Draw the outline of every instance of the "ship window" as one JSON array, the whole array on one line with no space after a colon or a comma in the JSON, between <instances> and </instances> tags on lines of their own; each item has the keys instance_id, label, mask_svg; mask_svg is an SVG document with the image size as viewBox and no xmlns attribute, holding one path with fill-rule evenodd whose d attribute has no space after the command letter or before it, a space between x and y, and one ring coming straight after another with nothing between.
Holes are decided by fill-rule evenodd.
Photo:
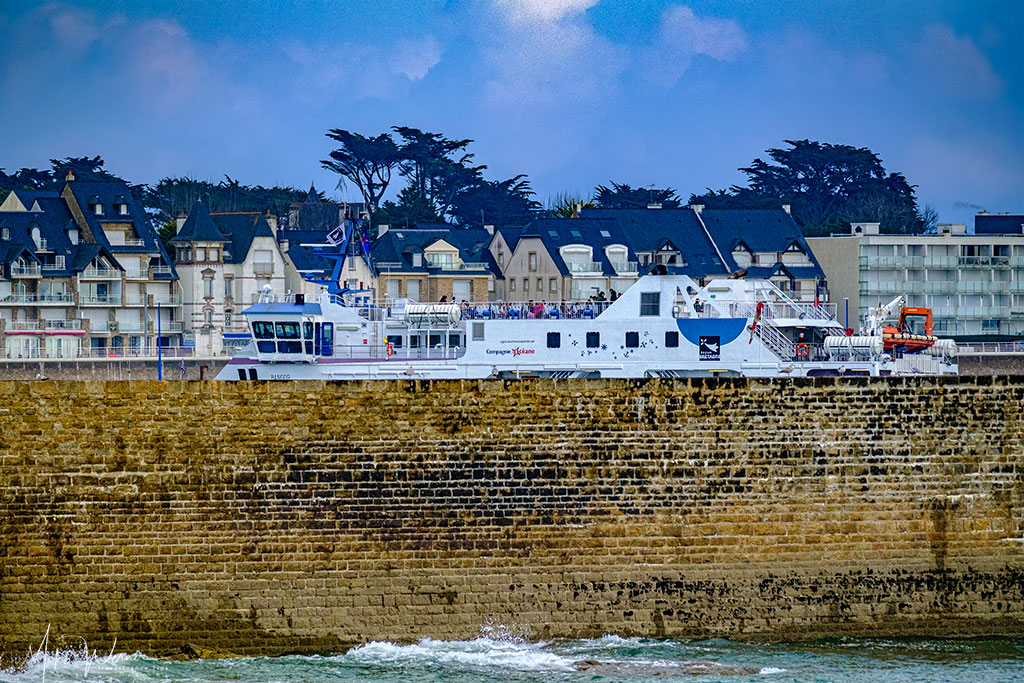
<instances>
[{"instance_id":1,"label":"ship window","mask_svg":"<svg viewBox=\"0 0 1024 683\"><path fill-rule=\"evenodd\" d=\"M312 341L304 341L305 353L311 356L314 352L314 347Z\"/></svg>"},{"instance_id":2,"label":"ship window","mask_svg":"<svg viewBox=\"0 0 1024 683\"><path fill-rule=\"evenodd\" d=\"M246 380L246 376L245 369L239 369L237 370L239 378L239 380L243 381Z\"/></svg>"},{"instance_id":3,"label":"ship window","mask_svg":"<svg viewBox=\"0 0 1024 683\"><path fill-rule=\"evenodd\" d=\"M472 325L472 339L475 341L480 341L484 340L484 324L481 322L473 322Z\"/></svg>"},{"instance_id":4,"label":"ship window","mask_svg":"<svg viewBox=\"0 0 1024 683\"><path fill-rule=\"evenodd\" d=\"M278 353L302 353L302 341L279 341L277 344L277 349Z\"/></svg>"},{"instance_id":5,"label":"ship window","mask_svg":"<svg viewBox=\"0 0 1024 683\"><path fill-rule=\"evenodd\" d=\"M560 332L548 332L547 335L547 348L560 348Z\"/></svg>"},{"instance_id":6,"label":"ship window","mask_svg":"<svg viewBox=\"0 0 1024 683\"><path fill-rule=\"evenodd\" d=\"M417 334L409 337L409 344L410 348L420 348L420 338Z\"/></svg>"},{"instance_id":7,"label":"ship window","mask_svg":"<svg viewBox=\"0 0 1024 683\"><path fill-rule=\"evenodd\" d=\"M403 344L403 337L400 335L388 335L386 338L388 343L392 345L394 349L402 348Z\"/></svg>"},{"instance_id":8,"label":"ship window","mask_svg":"<svg viewBox=\"0 0 1024 683\"><path fill-rule=\"evenodd\" d=\"M313 339L313 332L314 330L312 321L304 321L303 324L304 339Z\"/></svg>"},{"instance_id":9,"label":"ship window","mask_svg":"<svg viewBox=\"0 0 1024 683\"><path fill-rule=\"evenodd\" d=\"M432 348L440 347L442 342L442 338L440 334L430 334L428 341L428 346Z\"/></svg>"},{"instance_id":10,"label":"ship window","mask_svg":"<svg viewBox=\"0 0 1024 683\"><path fill-rule=\"evenodd\" d=\"M276 349L275 342L271 340L269 341L257 341L257 347L260 353L274 353Z\"/></svg>"},{"instance_id":11,"label":"ship window","mask_svg":"<svg viewBox=\"0 0 1024 683\"><path fill-rule=\"evenodd\" d=\"M254 336L258 339L274 339L274 332L272 323L261 321L254 321L252 324Z\"/></svg>"},{"instance_id":12,"label":"ship window","mask_svg":"<svg viewBox=\"0 0 1024 683\"><path fill-rule=\"evenodd\" d=\"M679 331L666 331L665 336L665 346L668 348L675 348L679 346Z\"/></svg>"},{"instance_id":13,"label":"ship window","mask_svg":"<svg viewBox=\"0 0 1024 683\"><path fill-rule=\"evenodd\" d=\"M460 344L460 335L456 334L451 334L453 335L449 335L449 347L458 347Z\"/></svg>"},{"instance_id":14,"label":"ship window","mask_svg":"<svg viewBox=\"0 0 1024 683\"><path fill-rule=\"evenodd\" d=\"M299 324L296 322L278 322L276 325L276 331L278 339L296 339L300 338L299 329Z\"/></svg>"},{"instance_id":15,"label":"ship window","mask_svg":"<svg viewBox=\"0 0 1024 683\"><path fill-rule=\"evenodd\" d=\"M640 316L658 316L660 313L660 292L646 292L641 293L640 312Z\"/></svg>"},{"instance_id":16,"label":"ship window","mask_svg":"<svg viewBox=\"0 0 1024 683\"><path fill-rule=\"evenodd\" d=\"M628 348L639 348L639 332L625 332L625 346Z\"/></svg>"},{"instance_id":17,"label":"ship window","mask_svg":"<svg viewBox=\"0 0 1024 683\"><path fill-rule=\"evenodd\" d=\"M600 345L600 332L588 332L586 335L586 344L587 348L598 348Z\"/></svg>"}]
</instances>

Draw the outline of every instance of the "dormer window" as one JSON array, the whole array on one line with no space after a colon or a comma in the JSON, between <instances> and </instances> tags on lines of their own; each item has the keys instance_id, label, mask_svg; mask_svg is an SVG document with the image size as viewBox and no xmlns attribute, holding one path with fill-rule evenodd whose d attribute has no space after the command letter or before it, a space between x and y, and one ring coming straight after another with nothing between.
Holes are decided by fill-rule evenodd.
<instances>
[{"instance_id":1,"label":"dormer window","mask_svg":"<svg viewBox=\"0 0 1024 683\"><path fill-rule=\"evenodd\" d=\"M418 253L413 253L412 256L412 267L417 268L422 267L423 259L422 254Z\"/></svg>"},{"instance_id":2,"label":"dormer window","mask_svg":"<svg viewBox=\"0 0 1024 683\"><path fill-rule=\"evenodd\" d=\"M72 245L77 245L79 242L79 234L77 228L73 228L68 231L69 242L70 241Z\"/></svg>"},{"instance_id":3,"label":"dormer window","mask_svg":"<svg viewBox=\"0 0 1024 683\"><path fill-rule=\"evenodd\" d=\"M88 205L89 207L95 215L103 215L103 207L98 196L94 195L88 199Z\"/></svg>"},{"instance_id":4,"label":"dormer window","mask_svg":"<svg viewBox=\"0 0 1024 683\"><path fill-rule=\"evenodd\" d=\"M127 202L123 196L117 196L114 201L114 205L116 212L120 215L128 215L129 211Z\"/></svg>"},{"instance_id":5,"label":"dormer window","mask_svg":"<svg viewBox=\"0 0 1024 683\"><path fill-rule=\"evenodd\" d=\"M10 240L10 227L3 227L0 231L0 239L6 240Z\"/></svg>"}]
</instances>

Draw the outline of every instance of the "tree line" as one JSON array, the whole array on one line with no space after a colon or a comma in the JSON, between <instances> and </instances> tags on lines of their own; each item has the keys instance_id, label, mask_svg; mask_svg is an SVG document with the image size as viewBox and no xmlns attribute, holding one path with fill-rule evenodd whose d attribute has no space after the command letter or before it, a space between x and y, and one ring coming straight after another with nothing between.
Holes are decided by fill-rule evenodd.
<instances>
[{"instance_id":1,"label":"tree line","mask_svg":"<svg viewBox=\"0 0 1024 683\"><path fill-rule=\"evenodd\" d=\"M338 145L320 164L340 175L339 187L348 181L358 189L375 225L417 225L446 222L462 226L496 225L521 227L541 215L572 217L587 208L641 208L655 204L667 209L685 205L675 189L616 182L596 186L588 198L565 192L541 205L525 173L499 180L485 178L486 165L476 163L469 139L456 139L410 127L396 126L388 131L369 136L342 129L331 129L326 135ZM776 209L786 203L805 236L822 235L846 230L850 222L879 222L884 233L919 233L934 228L937 217L932 207L919 207L913 187L901 173L886 171L879 156L870 149L805 140L786 140L788 147L767 149L768 161L758 158L740 169L747 177L746 185L691 194L687 203L713 208ZM246 185L227 176L217 183L184 177L165 177L153 186L128 184L159 225L165 241L174 235L176 217L201 199L212 212L265 211L285 217L290 204L304 201L308 192L291 187ZM23 168L9 175L0 167L0 202L12 190L60 190L69 171L79 180L124 180L106 170L102 157L51 159L49 169Z\"/></svg>"}]
</instances>

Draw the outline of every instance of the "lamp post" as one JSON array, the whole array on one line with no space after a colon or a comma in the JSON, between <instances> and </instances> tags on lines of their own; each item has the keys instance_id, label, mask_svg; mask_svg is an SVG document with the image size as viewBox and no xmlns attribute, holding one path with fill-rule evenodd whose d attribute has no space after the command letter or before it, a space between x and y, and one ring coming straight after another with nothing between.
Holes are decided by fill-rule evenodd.
<instances>
[{"instance_id":1,"label":"lamp post","mask_svg":"<svg viewBox=\"0 0 1024 683\"><path fill-rule=\"evenodd\" d=\"M844 297L845 309L845 328L849 331L849 299L846 297Z\"/></svg>"},{"instance_id":2,"label":"lamp post","mask_svg":"<svg viewBox=\"0 0 1024 683\"><path fill-rule=\"evenodd\" d=\"M156 340L158 355L158 381L162 381L162 355L161 332L161 314L160 316L161 305L158 299L157 304L157 336Z\"/></svg>"}]
</instances>

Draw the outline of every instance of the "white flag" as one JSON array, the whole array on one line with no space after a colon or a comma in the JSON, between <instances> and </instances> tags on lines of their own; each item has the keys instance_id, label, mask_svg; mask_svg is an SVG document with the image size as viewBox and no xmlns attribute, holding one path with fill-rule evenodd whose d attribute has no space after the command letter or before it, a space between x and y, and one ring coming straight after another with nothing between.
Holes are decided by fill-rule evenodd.
<instances>
[{"instance_id":1,"label":"white flag","mask_svg":"<svg viewBox=\"0 0 1024 683\"><path fill-rule=\"evenodd\" d=\"M344 223L342 223L326 235L326 240L332 245L338 245L344 240Z\"/></svg>"}]
</instances>

